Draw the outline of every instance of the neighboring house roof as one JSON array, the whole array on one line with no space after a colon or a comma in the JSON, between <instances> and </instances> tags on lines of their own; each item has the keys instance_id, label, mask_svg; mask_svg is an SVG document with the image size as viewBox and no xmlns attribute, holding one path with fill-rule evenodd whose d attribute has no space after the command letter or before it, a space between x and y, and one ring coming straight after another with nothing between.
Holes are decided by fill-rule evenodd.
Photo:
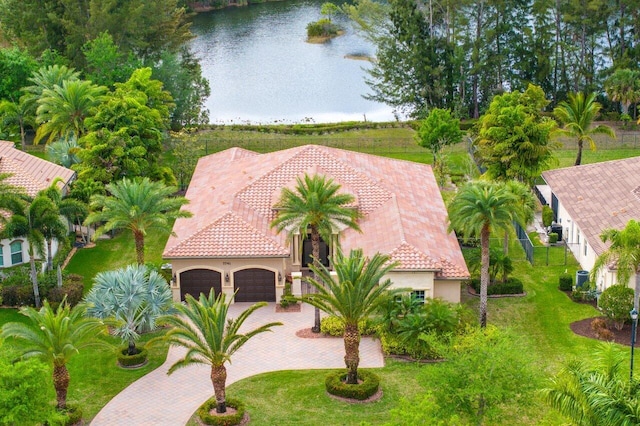
<instances>
[{"instance_id":1,"label":"neighboring house roof","mask_svg":"<svg viewBox=\"0 0 640 426\"><path fill-rule=\"evenodd\" d=\"M624 159L571 167L543 172L542 176L562 205L577 225L597 255L602 254L609 245L602 242L600 236L604 230L609 228L623 229L629 220L640 218L640 157Z\"/></svg>"},{"instance_id":2,"label":"neighboring house roof","mask_svg":"<svg viewBox=\"0 0 640 426\"><path fill-rule=\"evenodd\" d=\"M347 228L341 232L340 240L343 250L361 247L368 256L378 252L390 254L399 264L398 270L434 270L440 278L466 278L469 274L454 233L447 232L447 213L430 166L421 164L314 145L309 145L265 154L260 154L239 148L233 148L201 158L197 166L186 194L191 203L183 207L193 213L193 217L177 219L163 254L164 258L290 257L290 249L286 233L277 234L269 225L277 213L273 207L279 198L283 187L292 188L295 178L308 174L322 174L341 184L341 191L354 195L357 207L364 216L359 222L362 233Z\"/></svg>"},{"instance_id":3,"label":"neighboring house roof","mask_svg":"<svg viewBox=\"0 0 640 426\"><path fill-rule=\"evenodd\" d=\"M12 175L3 181L15 187L22 188L29 196L33 197L40 191L49 187L57 177L63 180L58 184L61 189L69 183L75 175L74 171L16 149L13 142L0 141L0 173L6 173Z\"/></svg>"}]
</instances>

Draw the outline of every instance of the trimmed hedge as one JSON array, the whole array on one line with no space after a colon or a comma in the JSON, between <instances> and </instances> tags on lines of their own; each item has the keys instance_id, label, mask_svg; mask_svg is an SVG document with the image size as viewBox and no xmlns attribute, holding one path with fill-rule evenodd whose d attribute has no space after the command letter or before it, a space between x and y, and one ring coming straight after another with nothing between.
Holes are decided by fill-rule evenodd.
<instances>
[{"instance_id":1,"label":"trimmed hedge","mask_svg":"<svg viewBox=\"0 0 640 426\"><path fill-rule=\"evenodd\" d=\"M328 393L332 395L350 399L361 400L366 400L375 394L379 388L379 377L375 374L369 371L362 370L358 370L358 379L362 381L362 383L356 384L345 384L347 373L343 371L334 373L328 375L325 381L325 386Z\"/></svg>"},{"instance_id":2,"label":"trimmed hedge","mask_svg":"<svg viewBox=\"0 0 640 426\"><path fill-rule=\"evenodd\" d=\"M521 294L524 293L523 283L520 279L513 277L509 277L506 283L494 283L489 285L487 289L487 295L493 295ZM468 281L468 284L474 289L476 293L480 293L480 278L475 278Z\"/></svg>"},{"instance_id":3,"label":"trimmed hedge","mask_svg":"<svg viewBox=\"0 0 640 426\"><path fill-rule=\"evenodd\" d=\"M9 306L35 306L35 298L33 292L33 287L30 285L10 285L2 287L0 296L2 299L4 305Z\"/></svg>"},{"instance_id":4,"label":"trimmed hedge","mask_svg":"<svg viewBox=\"0 0 640 426\"><path fill-rule=\"evenodd\" d=\"M211 415L210 411L216 409L217 404L215 396L209 399L198 408L197 413L198 416L203 423L207 425L224 426L232 426L240 424L245 414L245 406L241 401L231 398L226 398L226 406L236 409L237 413L226 415Z\"/></svg>"},{"instance_id":5,"label":"trimmed hedge","mask_svg":"<svg viewBox=\"0 0 640 426\"><path fill-rule=\"evenodd\" d=\"M65 284L61 287L54 287L50 289L46 297L49 302L53 307L57 307L64 298L66 296L68 304L72 307L78 304L82 299L84 286L80 283L75 282Z\"/></svg>"},{"instance_id":6,"label":"trimmed hedge","mask_svg":"<svg viewBox=\"0 0 640 426\"><path fill-rule=\"evenodd\" d=\"M548 234L548 240L550 244L554 244L558 242L559 235L558 234L558 233L553 232Z\"/></svg>"},{"instance_id":7,"label":"trimmed hedge","mask_svg":"<svg viewBox=\"0 0 640 426\"><path fill-rule=\"evenodd\" d=\"M551 225L553 221L553 211L551 207L545 204L542 208L542 217L543 225L546 227L551 226Z\"/></svg>"},{"instance_id":8,"label":"trimmed hedge","mask_svg":"<svg viewBox=\"0 0 640 426\"><path fill-rule=\"evenodd\" d=\"M559 289L562 291L572 291L573 289L573 276L567 273L564 273L559 276Z\"/></svg>"},{"instance_id":9,"label":"trimmed hedge","mask_svg":"<svg viewBox=\"0 0 640 426\"><path fill-rule=\"evenodd\" d=\"M148 353L147 349L143 347L136 347L138 352L133 355L127 355L128 350L127 346L118 350L117 355L118 364L122 367L129 367L140 366L147 361Z\"/></svg>"}]
</instances>

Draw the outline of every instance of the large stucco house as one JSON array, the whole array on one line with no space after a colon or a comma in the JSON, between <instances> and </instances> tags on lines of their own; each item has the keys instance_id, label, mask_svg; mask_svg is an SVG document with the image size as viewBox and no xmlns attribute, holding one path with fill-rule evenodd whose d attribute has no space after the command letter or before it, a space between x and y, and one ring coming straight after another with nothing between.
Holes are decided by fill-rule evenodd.
<instances>
[{"instance_id":1,"label":"large stucco house","mask_svg":"<svg viewBox=\"0 0 640 426\"><path fill-rule=\"evenodd\" d=\"M341 190L356 197L354 205L364 216L359 222L362 233L349 229L335 229L335 237L323 246L323 259L330 259L338 239L344 252L361 247L368 256L378 252L388 254L400 265L388 275L396 287L411 288L418 298L440 297L452 302L460 302L460 282L469 276L462 254L454 234L447 232L447 212L430 166L320 146L308 145L265 154L234 148L204 157L199 160L186 195L190 203L183 207L193 213L193 217L177 219L162 256L171 263L173 274L172 287L175 300L183 299L187 293L195 296L212 288L231 295L237 290L235 302L279 301L287 278L291 277L293 294L300 295L307 285L300 280L307 269L311 247L307 236L279 234L269 226L277 213L274 207L280 198L283 186L294 190L297 176L320 174L341 185Z\"/></svg>"},{"instance_id":2,"label":"large stucco house","mask_svg":"<svg viewBox=\"0 0 640 426\"><path fill-rule=\"evenodd\" d=\"M549 202L554 212L554 219L562 228L562 236L584 271L591 271L597 258L608 248L609 243L603 243L599 235L607 228L623 229L630 219L640 220L640 156L626 159L610 161L546 171L542 175L549 188ZM616 272L614 268L606 268L598 274L595 284L598 291L603 291L611 285L617 283ZM633 287L633 276L628 284Z\"/></svg>"},{"instance_id":3,"label":"large stucco house","mask_svg":"<svg viewBox=\"0 0 640 426\"><path fill-rule=\"evenodd\" d=\"M58 178L58 185L64 195L67 191L69 186L76 176L74 171L29 154L15 148L13 142L0 141L0 174L8 174L9 178L5 178L4 183L23 189L28 196L33 197L40 191L50 187ZM25 237L12 238L0 240L0 268L8 267L29 262L28 244ZM52 254L57 253L57 241L52 241ZM7 215L6 211L1 213ZM0 230L2 225L0 222Z\"/></svg>"}]
</instances>

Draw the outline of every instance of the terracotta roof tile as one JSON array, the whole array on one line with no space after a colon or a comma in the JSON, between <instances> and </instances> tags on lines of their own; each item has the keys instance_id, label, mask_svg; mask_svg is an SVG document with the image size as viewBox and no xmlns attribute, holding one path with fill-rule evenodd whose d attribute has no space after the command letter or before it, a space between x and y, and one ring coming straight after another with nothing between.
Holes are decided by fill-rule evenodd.
<instances>
[{"instance_id":1,"label":"terracotta roof tile","mask_svg":"<svg viewBox=\"0 0 640 426\"><path fill-rule=\"evenodd\" d=\"M0 173L7 173L12 175L9 178L5 179L5 183L24 189L27 194L33 197L40 191L49 187L56 178L61 178L62 182L59 185L61 189L71 181L75 175L74 171L26 153L15 148L13 142L0 141Z\"/></svg>"},{"instance_id":2,"label":"terracotta roof tile","mask_svg":"<svg viewBox=\"0 0 640 426\"><path fill-rule=\"evenodd\" d=\"M256 228L245 222L233 213L229 212L215 222L196 233L164 254L168 257L247 257L247 246L251 247L250 255L255 257L288 256L290 251L271 239L262 235Z\"/></svg>"},{"instance_id":3,"label":"terracotta roof tile","mask_svg":"<svg viewBox=\"0 0 640 426\"><path fill-rule=\"evenodd\" d=\"M630 219L638 219L640 215L640 200L637 195L640 184L640 157L570 167L543 172L543 177L563 206L582 231L597 255L602 254L609 245L601 242L600 235L607 228L623 229Z\"/></svg>"},{"instance_id":4,"label":"terracotta roof tile","mask_svg":"<svg viewBox=\"0 0 640 426\"><path fill-rule=\"evenodd\" d=\"M193 213L193 217L177 219L174 226L175 236L170 237L165 248L164 257L201 256L221 257L240 256L245 257L262 256L266 253L279 253L284 257L288 256L286 235L276 233L269 225L276 213L272 206L279 197L283 187L290 187L296 178L310 172L323 174L342 186L344 191L357 197L356 207L365 215L359 222L362 234L348 228L341 232L340 239L344 251L361 246L367 254L395 252L408 268L421 269L426 266L433 266L443 278L463 278L469 275L455 236L447 231L447 213L430 166L421 164L315 145L309 145L266 154L259 154L235 148L201 158L196 168L186 196L191 203L184 207ZM250 231L234 231L233 245L211 247L214 242L213 235L219 233L217 238L224 239L225 228L216 224L230 213L260 237L252 236ZM265 247L255 245L255 238L271 242L274 246L265 251Z\"/></svg>"}]
</instances>

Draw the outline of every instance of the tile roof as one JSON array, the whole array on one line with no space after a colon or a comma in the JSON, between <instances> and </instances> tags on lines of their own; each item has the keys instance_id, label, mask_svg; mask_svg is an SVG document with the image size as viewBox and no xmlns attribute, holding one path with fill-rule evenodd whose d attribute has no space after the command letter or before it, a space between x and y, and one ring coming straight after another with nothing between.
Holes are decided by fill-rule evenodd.
<instances>
[{"instance_id":1,"label":"tile roof","mask_svg":"<svg viewBox=\"0 0 640 426\"><path fill-rule=\"evenodd\" d=\"M49 187L56 178L61 178L62 182L58 184L62 188L72 180L75 175L74 171L16 149L13 142L0 141L0 173L7 173L12 175L3 182L21 188L23 188L28 195L33 197L40 191Z\"/></svg>"},{"instance_id":2,"label":"tile roof","mask_svg":"<svg viewBox=\"0 0 640 426\"><path fill-rule=\"evenodd\" d=\"M640 215L640 199L638 195L640 184L640 156L626 159L610 161L547 171L543 173L543 177L553 192L587 239L597 255L602 254L609 245L601 242L600 235L607 228L623 229L630 219L638 219Z\"/></svg>"},{"instance_id":3,"label":"tile roof","mask_svg":"<svg viewBox=\"0 0 640 426\"><path fill-rule=\"evenodd\" d=\"M309 173L323 174L342 186L343 191L355 195L357 207L364 216L359 222L362 234L348 228L341 232L340 241L344 250L362 247L368 256L378 252L390 254L401 265L399 269L437 271L438 276L444 278L468 278L468 272L455 236L447 231L447 213L430 166L421 164L314 145L308 145L265 154L234 148L201 158L196 168L186 196L191 201L185 208L193 213L193 218L179 218L174 225L175 235L169 238L164 253L165 258L200 257L288 257L290 253L287 236L276 232L268 226L278 213L272 208L283 187L291 187L296 177Z\"/></svg>"}]
</instances>

